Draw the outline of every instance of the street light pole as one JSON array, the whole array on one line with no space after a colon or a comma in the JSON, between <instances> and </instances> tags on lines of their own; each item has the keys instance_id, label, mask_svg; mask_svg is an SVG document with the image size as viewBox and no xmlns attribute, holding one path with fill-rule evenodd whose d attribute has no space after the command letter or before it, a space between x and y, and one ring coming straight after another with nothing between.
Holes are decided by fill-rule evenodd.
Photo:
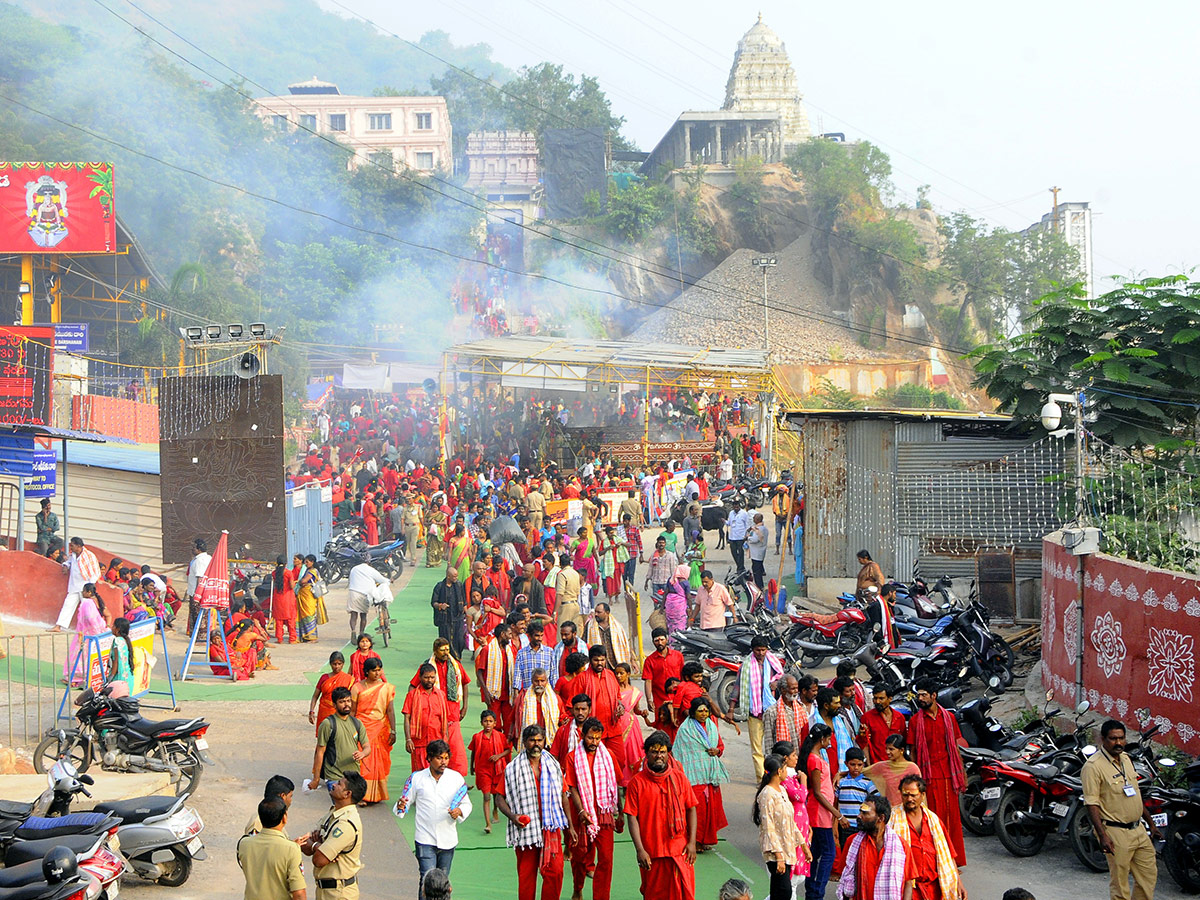
<instances>
[{"instance_id":1,"label":"street light pole","mask_svg":"<svg viewBox=\"0 0 1200 900\"><path fill-rule=\"evenodd\" d=\"M769 329L768 284L767 278L768 270L777 265L777 257L756 257L752 259L752 265L760 267L762 271L763 281L762 295L763 299L764 325L764 348L768 355L768 363L770 354Z\"/></svg>"}]
</instances>

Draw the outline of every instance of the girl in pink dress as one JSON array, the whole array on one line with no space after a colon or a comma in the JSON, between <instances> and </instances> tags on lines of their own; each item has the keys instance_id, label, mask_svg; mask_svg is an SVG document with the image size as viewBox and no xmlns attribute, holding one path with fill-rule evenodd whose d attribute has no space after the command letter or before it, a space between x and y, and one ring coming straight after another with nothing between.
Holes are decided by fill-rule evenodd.
<instances>
[{"instance_id":1,"label":"girl in pink dress","mask_svg":"<svg viewBox=\"0 0 1200 900\"><path fill-rule=\"evenodd\" d=\"M625 761L623 772L626 781L636 771L644 754L643 744L644 740L641 724L635 716L639 716L651 726L651 716L645 705L642 692L631 684L631 666L627 663L622 662L617 664L615 672L619 688L619 696L625 710L619 724L622 730Z\"/></svg>"},{"instance_id":2,"label":"girl in pink dress","mask_svg":"<svg viewBox=\"0 0 1200 900\"><path fill-rule=\"evenodd\" d=\"M86 647L80 652L84 637L99 635L109 630L109 624L106 620L104 603L94 589L89 593L85 587L78 608L76 623L76 632L72 638L69 650L63 664L63 684L70 679L73 686L81 685L88 676L88 655ZM79 657L77 665L75 659Z\"/></svg>"},{"instance_id":3,"label":"girl in pink dress","mask_svg":"<svg viewBox=\"0 0 1200 900\"><path fill-rule=\"evenodd\" d=\"M771 749L772 754L780 757L784 760L788 776L782 781L782 786L793 806L795 824L803 837L803 841L796 865L793 870L793 875L807 877L810 873L811 850L810 846L812 834L807 808L808 791L804 780L797 777L796 766L798 759L798 749L791 741L778 741Z\"/></svg>"}]
</instances>

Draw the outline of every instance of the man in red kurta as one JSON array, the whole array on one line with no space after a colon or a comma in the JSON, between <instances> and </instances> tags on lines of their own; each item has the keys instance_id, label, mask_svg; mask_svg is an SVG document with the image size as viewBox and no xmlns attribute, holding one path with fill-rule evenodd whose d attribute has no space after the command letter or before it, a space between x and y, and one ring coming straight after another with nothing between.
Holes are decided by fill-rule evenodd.
<instances>
[{"instance_id":1,"label":"man in red kurta","mask_svg":"<svg viewBox=\"0 0 1200 900\"><path fill-rule=\"evenodd\" d=\"M624 831L618 808L617 772L602 742L603 726L597 719L589 718L582 725L583 738L563 764L564 786L570 793L569 813L574 824L575 842L571 845L570 852L573 881L573 897L580 897L590 868L593 879L592 900L609 900L611 892L614 834Z\"/></svg>"},{"instance_id":2,"label":"man in red kurta","mask_svg":"<svg viewBox=\"0 0 1200 900\"><path fill-rule=\"evenodd\" d=\"M550 752L565 769L569 757L582 738L582 724L591 717L592 705L590 698L585 694L578 694L572 698L571 711L571 720L559 727L550 748Z\"/></svg>"},{"instance_id":3,"label":"man in red kurta","mask_svg":"<svg viewBox=\"0 0 1200 900\"><path fill-rule=\"evenodd\" d=\"M451 654L450 641L440 637L433 642L433 653L428 662L436 667L436 686L446 697L449 736L448 740L451 750L450 767L464 776L468 775L468 760L460 723L466 714L468 678L464 668ZM420 680L419 672L410 680L410 687L418 687Z\"/></svg>"},{"instance_id":4,"label":"man in red kurta","mask_svg":"<svg viewBox=\"0 0 1200 900\"><path fill-rule=\"evenodd\" d=\"M620 689L613 671L607 667L607 653L600 644L589 648L589 666L581 671L571 682L570 691L572 695L585 694L591 699L592 715L604 725L604 743L612 756L619 774L625 765L622 730L620 723L625 710L620 700Z\"/></svg>"},{"instance_id":5,"label":"man in red kurta","mask_svg":"<svg viewBox=\"0 0 1200 900\"><path fill-rule=\"evenodd\" d=\"M927 797L928 806L939 818L958 866L966 865L966 857L958 796L966 787L966 775L957 747L965 745L955 717L937 703L937 685L929 679L917 683L916 701L918 709L909 725L908 736L914 755L914 760L928 784Z\"/></svg>"},{"instance_id":6,"label":"man in red kurta","mask_svg":"<svg viewBox=\"0 0 1200 900\"><path fill-rule=\"evenodd\" d=\"M861 721L858 742L861 747L868 752L869 762L887 761L886 740L892 734L906 735L907 724L905 716L891 707L892 696L891 689L885 685L875 686L872 695L873 708L864 714Z\"/></svg>"},{"instance_id":7,"label":"man in red kurta","mask_svg":"<svg viewBox=\"0 0 1200 900\"><path fill-rule=\"evenodd\" d=\"M642 677L647 687L646 693L651 697L652 705L656 718L655 724L659 729L673 723L660 722L659 710L668 699L665 686L669 678L681 678L684 659L680 652L669 647L667 630L663 628L655 628L652 633L652 640L656 651L647 656L643 664Z\"/></svg>"},{"instance_id":8,"label":"man in red kurta","mask_svg":"<svg viewBox=\"0 0 1200 900\"><path fill-rule=\"evenodd\" d=\"M630 780L626 790L623 811L627 815L630 833L641 874L641 894L648 900L695 900L695 875L697 814L694 792L680 765L669 756L670 740L664 732L656 731L644 741L645 765Z\"/></svg>"},{"instance_id":9,"label":"man in red kurta","mask_svg":"<svg viewBox=\"0 0 1200 900\"><path fill-rule=\"evenodd\" d=\"M435 740L449 740L449 717L445 694L437 688L437 667L430 663L423 663L418 671L419 685L409 689L401 709L404 717L405 749L409 754L413 773L427 767L426 748L429 742Z\"/></svg>"}]
</instances>

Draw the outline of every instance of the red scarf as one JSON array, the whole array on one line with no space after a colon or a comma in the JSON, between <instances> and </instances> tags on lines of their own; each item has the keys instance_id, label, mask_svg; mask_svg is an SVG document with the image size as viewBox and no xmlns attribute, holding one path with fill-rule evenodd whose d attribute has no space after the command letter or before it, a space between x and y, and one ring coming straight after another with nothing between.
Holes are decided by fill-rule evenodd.
<instances>
[{"instance_id":1,"label":"red scarf","mask_svg":"<svg viewBox=\"0 0 1200 900\"><path fill-rule=\"evenodd\" d=\"M958 793L966 789L966 776L965 769L954 738L956 723L953 717L946 709L938 706L938 715L942 723L950 769L950 778L953 790ZM932 769L926 736L926 725L927 717L924 710L919 710L913 715L909 726L911 743L914 749L915 761L922 774L928 779Z\"/></svg>"}]
</instances>

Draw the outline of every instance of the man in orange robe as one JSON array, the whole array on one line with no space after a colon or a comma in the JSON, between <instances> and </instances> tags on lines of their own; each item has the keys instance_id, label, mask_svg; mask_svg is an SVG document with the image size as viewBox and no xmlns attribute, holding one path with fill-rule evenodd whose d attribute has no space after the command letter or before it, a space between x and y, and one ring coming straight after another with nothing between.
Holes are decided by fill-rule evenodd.
<instances>
[{"instance_id":1,"label":"man in orange robe","mask_svg":"<svg viewBox=\"0 0 1200 900\"><path fill-rule=\"evenodd\" d=\"M641 873L641 894L648 900L695 900L695 874L697 816L694 792L680 765L670 757L670 740L663 731L655 731L644 741L645 765L630 780L626 790L623 811L627 816L630 834Z\"/></svg>"},{"instance_id":2,"label":"man in orange robe","mask_svg":"<svg viewBox=\"0 0 1200 900\"><path fill-rule=\"evenodd\" d=\"M429 742L435 740L449 740L449 717L445 694L437 688L437 667L429 662L421 664L418 673L419 685L408 690L402 709L404 720L405 748L410 754L411 768L413 772L426 768L426 748Z\"/></svg>"}]
</instances>

